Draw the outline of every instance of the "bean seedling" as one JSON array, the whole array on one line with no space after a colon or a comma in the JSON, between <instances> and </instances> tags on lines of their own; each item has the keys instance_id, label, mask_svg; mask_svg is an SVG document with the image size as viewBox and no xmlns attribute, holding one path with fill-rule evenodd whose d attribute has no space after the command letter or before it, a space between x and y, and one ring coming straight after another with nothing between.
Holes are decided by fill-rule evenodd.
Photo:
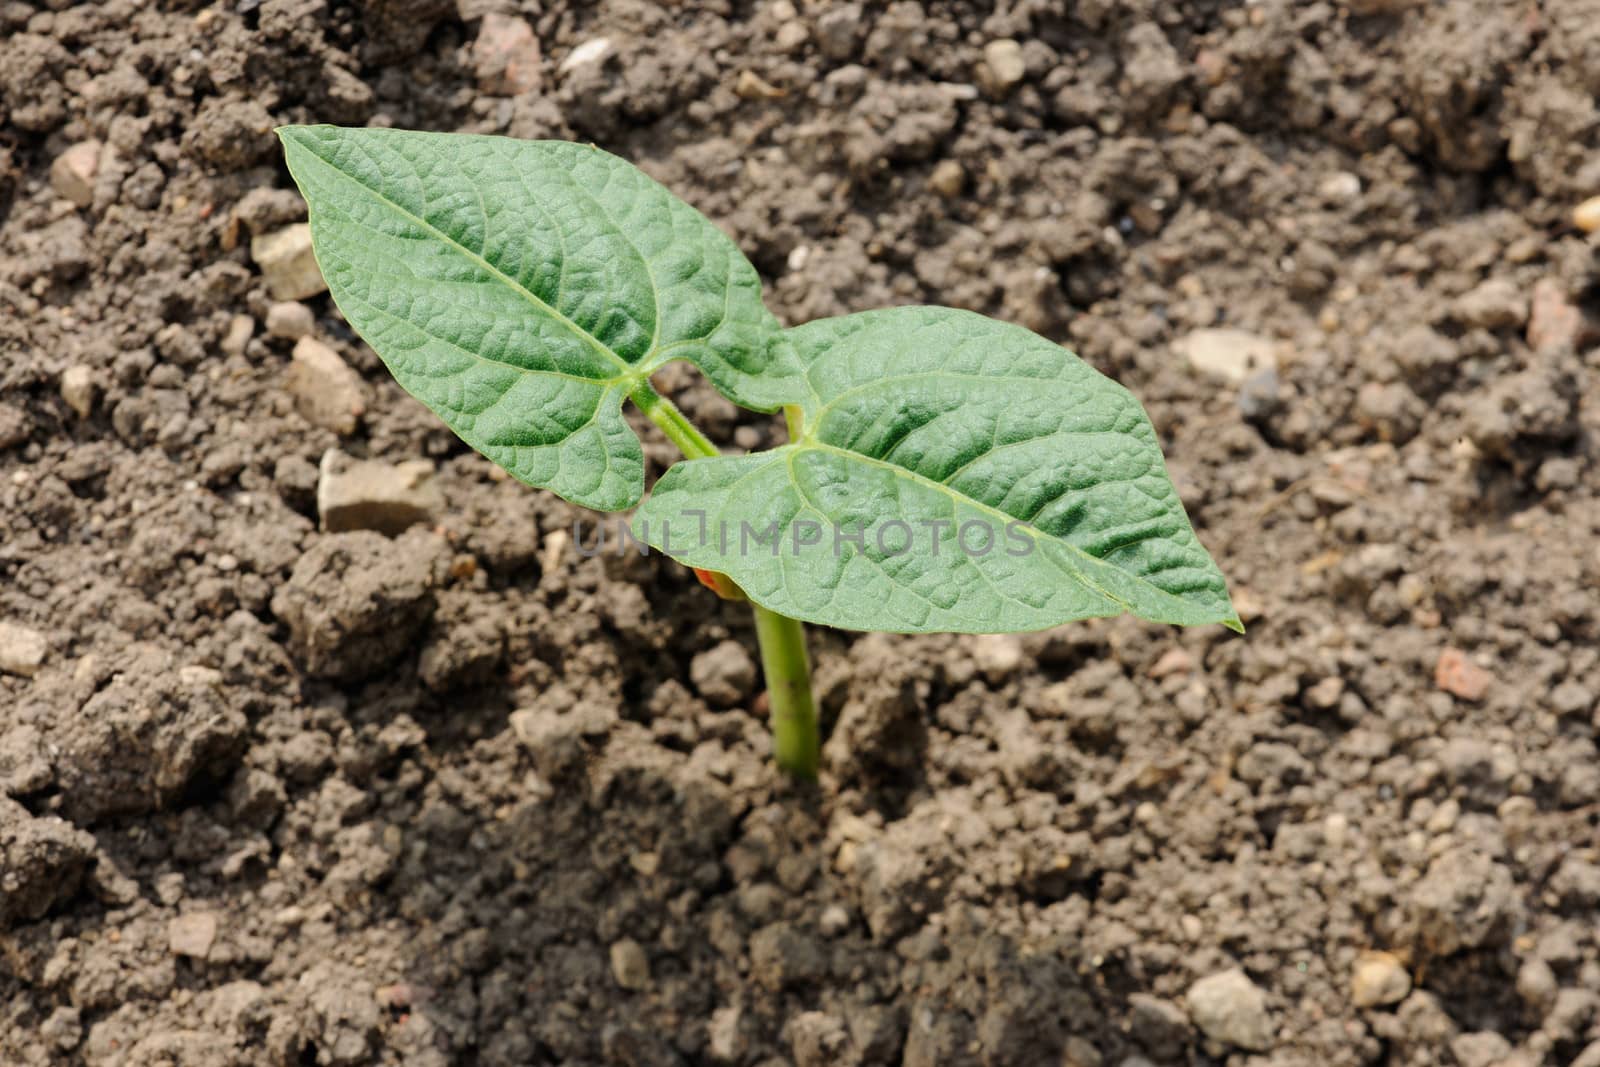
<instances>
[{"instance_id":1,"label":"bean seedling","mask_svg":"<svg viewBox=\"0 0 1600 1067\"><path fill-rule=\"evenodd\" d=\"M784 329L763 304L760 277L730 239L698 212L624 160L585 144L377 129L295 126L279 129L290 171L309 204L314 252L337 305L400 382L468 444L520 480L600 512L633 509L636 537L695 569L720 595L751 601L767 684L777 763L793 774L815 777L819 740L802 623L891 632L1017 632L1128 612L1162 624L1241 626L1219 569L1196 538L1167 473L1152 425L1135 397L1061 346L1018 326L947 307L903 307L842 316ZM788 442L768 451L726 456L650 383L652 374L676 359L691 362L728 400L751 411L784 413ZM642 443L623 416L630 400L686 457L660 477L646 502Z\"/></svg>"}]
</instances>

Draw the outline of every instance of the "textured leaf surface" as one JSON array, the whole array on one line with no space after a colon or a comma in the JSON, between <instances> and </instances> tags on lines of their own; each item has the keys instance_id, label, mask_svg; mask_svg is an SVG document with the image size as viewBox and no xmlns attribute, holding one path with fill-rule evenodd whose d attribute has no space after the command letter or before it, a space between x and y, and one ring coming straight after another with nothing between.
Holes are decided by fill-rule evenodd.
<instances>
[{"instance_id":1,"label":"textured leaf surface","mask_svg":"<svg viewBox=\"0 0 1600 1067\"><path fill-rule=\"evenodd\" d=\"M280 129L290 170L310 206L314 250L330 289L345 317L379 354L402 386L442 417L463 440L522 480L588 507L611 511L633 506L643 491L643 451L619 409L628 392L670 359L690 359L734 402L766 411L793 399L803 387L780 327L761 302L759 276L730 240L697 212L627 162L590 146L463 135L313 126Z\"/></svg>"},{"instance_id":2,"label":"textured leaf surface","mask_svg":"<svg viewBox=\"0 0 1600 1067\"><path fill-rule=\"evenodd\" d=\"M844 628L909 632L1007 632L1044 628L1071 620L1130 612L1162 623L1239 625L1219 569L1197 540L1168 476L1153 429L1137 399L1063 348L1020 327L949 308L900 308L819 321L790 331L809 385L802 438L773 452L681 462L662 478L634 523L651 542L693 566L728 573L759 603L785 614ZM779 540L764 538L775 523Z\"/></svg>"}]
</instances>

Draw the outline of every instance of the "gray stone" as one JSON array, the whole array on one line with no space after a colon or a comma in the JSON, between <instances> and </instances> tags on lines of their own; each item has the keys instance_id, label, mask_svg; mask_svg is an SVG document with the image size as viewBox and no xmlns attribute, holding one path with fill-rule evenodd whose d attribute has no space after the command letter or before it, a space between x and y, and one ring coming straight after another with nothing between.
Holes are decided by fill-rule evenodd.
<instances>
[{"instance_id":1,"label":"gray stone","mask_svg":"<svg viewBox=\"0 0 1600 1067\"><path fill-rule=\"evenodd\" d=\"M95 179L99 168L103 147L100 142L91 140L75 144L63 151L53 162L50 169L50 183L53 190L60 196L81 208L88 208L93 203Z\"/></svg>"},{"instance_id":2,"label":"gray stone","mask_svg":"<svg viewBox=\"0 0 1600 1067\"><path fill-rule=\"evenodd\" d=\"M559 64L558 72L565 75L591 65L602 65L616 53L616 48L608 38L600 37L587 40L575 47Z\"/></svg>"},{"instance_id":3,"label":"gray stone","mask_svg":"<svg viewBox=\"0 0 1600 1067\"><path fill-rule=\"evenodd\" d=\"M265 319L267 334L272 337L293 340L297 340L310 334L314 328L315 322L314 314L309 306L297 301L278 301L269 306Z\"/></svg>"},{"instance_id":4,"label":"gray stone","mask_svg":"<svg viewBox=\"0 0 1600 1067\"><path fill-rule=\"evenodd\" d=\"M63 372L60 379L59 388L60 394L69 407L81 418L88 418L92 411L98 388L92 368L84 365L74 365Z\"/></svg>"},{"instance_id":5,"label":"gray stone","mask_svg":"<svg viewBox=\"0 0 1600 1067\"><path fill-rule=\"evenodd\" d=\"M317 487L317 506L323 529L332 532L371 530L394 536L414 525L429 523L446 507L442 493L433 479L434 469L430 461L421 459L394 464L373 460L358 460L331 448L322 456Z\"/></svg>"},{"instance_id":6,"label":"gray stone","mask_svg":"<svg viewBox=\"0 0 1600 1067\"><path fill-rule=\"evenodd\" d=\"M269 292L274 300L283 301L306 299L326 291L327 287L314 256L309 223L296 224L252 237L251 254L261 271Z\"/></svg>"},{"instance_id":7,"label":"gray stone","mask_svg":"<svg viewBox=\"0 0 1600 1067\"><path fill-rule=\"evenodd\" d=\"M170 921L168 929L169 946L172 954L203 960L207 957L216 938L218 927L217 914L210 912L192 912L175 917Z\"/></svg>"},{"instance_id":8,"label":"gray stone","mask_svg":"<svg viewBox=\"0 0 1600 1067\"><path fill-rule=\"evenodd\" d=\"M366 408L366 387L359 374L347 365L334 349L306 335L296 343L291 363L285 375L284 385L295 401L296 409L310 422L343 435L353 434Z\"/></svg>"},{"instance_id":9,"label":"gray stone","mask_svg":"<svg viewBox=\"0 0 1600 1067\"><path fill-rule=\"evenodd\" d=\"M11 623L0 623L0 671L31 678L42 665L48 652L48 644L44 635L35 630Z\"/></svg>"},{"instance_id":10,"label":"gray stone","mask_svg":"<svg viewBox=\"0 0 1600 1067\"><path fill-rule=\"evenodd\" d=\"M1013 39L1003 38L986 43L983 52L983 61L978 73L979 80L987 91L996 96L1007 95L1026 75L1026 66L1021 45Z\"/></svg>"},{"instance_id":11,"label":"gray stone","mask_svg":"<svg viewBox=\"0 0 1600 1067\"><path fill-rule=\"evenodd\" d=\"M1219 1043L1253 1051L1266 1051L1274 1044L1275 1030L1267 1008L1265 994L1240 970L1236 968L1202 978L1189 988L1186 999L1191 1017L1206 1037Z\"/></svg>"},{"instance_id":12,"label":"gray stone","mask_svg":"<svg viewBox=\"0 0 1600 1067\"><path fill-rule=\"evenodd\" d=\"M651 982L651 977L649 960L642 947L634 940L625 938L612 944L609 951L610 964L613 976L619 986L630 991L641 991L647 989Z\"/></svg>"},{"instance_id":13,"label":"gray stone","mask_svg":"<svg viewBox=\"0 0 1600 1067\"><path fill-rule=\"evenodd\" d=\"M1205 328L1192 332L1174 343L1173 348L1196 370L1206 375L1235 383L1242 383L1253 373L1276 365L1275 344L1269 339L1236 328Z\"/></svg>"}]
</instances>

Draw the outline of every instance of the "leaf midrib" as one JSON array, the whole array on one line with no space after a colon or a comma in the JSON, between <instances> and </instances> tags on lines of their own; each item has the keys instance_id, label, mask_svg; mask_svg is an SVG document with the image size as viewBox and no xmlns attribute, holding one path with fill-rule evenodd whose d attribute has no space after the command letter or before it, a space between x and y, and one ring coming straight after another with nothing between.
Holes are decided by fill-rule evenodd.
<instances>
[{"instance_id":1,"label":"leaf midrib","mask_svg":"<svg viewBox=\"0 0 1600 1067\"><path fill-rule=\"evenodd\" d=\"M538 309L567 327L596 351L616 365L623 373L609 382L626 384L629 389L649 377L649 367L655 352L654 346L636 365L629 363L582 327L460 241L323 157L303 141L298 141L299 146L313 159L334 174L356 185L393 211L450 246ZM586 379L600 385L608 379ZM652 294L659 301L659 293Z\"/></svg>"}]
</instances>

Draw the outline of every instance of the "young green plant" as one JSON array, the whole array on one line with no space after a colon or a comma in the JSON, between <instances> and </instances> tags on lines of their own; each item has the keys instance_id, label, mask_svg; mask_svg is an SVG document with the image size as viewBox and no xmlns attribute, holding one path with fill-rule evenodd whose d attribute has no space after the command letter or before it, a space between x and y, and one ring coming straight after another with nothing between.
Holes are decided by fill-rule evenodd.
<instances>
[{"instance_id":1,"label":"young green plant","mask_svg":"<svg viewBox=\"0 0 1600 1067\"><path fill-rule=\"evenodd\" d=\"M1136 398L1062 347L1018 326L942 307L903 307L825 319L785 330L764 306L758 273L715 225L630 164L593 146L464 135L298 125L279 129L289 168L309 204L314 252L337 305L406 389L434 411L468 444L520 480L601 512L633 509L638 537L693 568L724 596L751 600L768 691L777 763L810 778L818 768L818 733L802 621L849 629L900 632L1017 632L1127 612L1166 624L1241 627L1220 571L1197 539L1167 474L1154 431ZM727 457L651 384L651 375L674 360L689 361L729 400L752 411L784 413L789 441L769 451ZM642 444L622 414L630 401L684 453L646 499Z\"/></svg>"}]
</instances>

